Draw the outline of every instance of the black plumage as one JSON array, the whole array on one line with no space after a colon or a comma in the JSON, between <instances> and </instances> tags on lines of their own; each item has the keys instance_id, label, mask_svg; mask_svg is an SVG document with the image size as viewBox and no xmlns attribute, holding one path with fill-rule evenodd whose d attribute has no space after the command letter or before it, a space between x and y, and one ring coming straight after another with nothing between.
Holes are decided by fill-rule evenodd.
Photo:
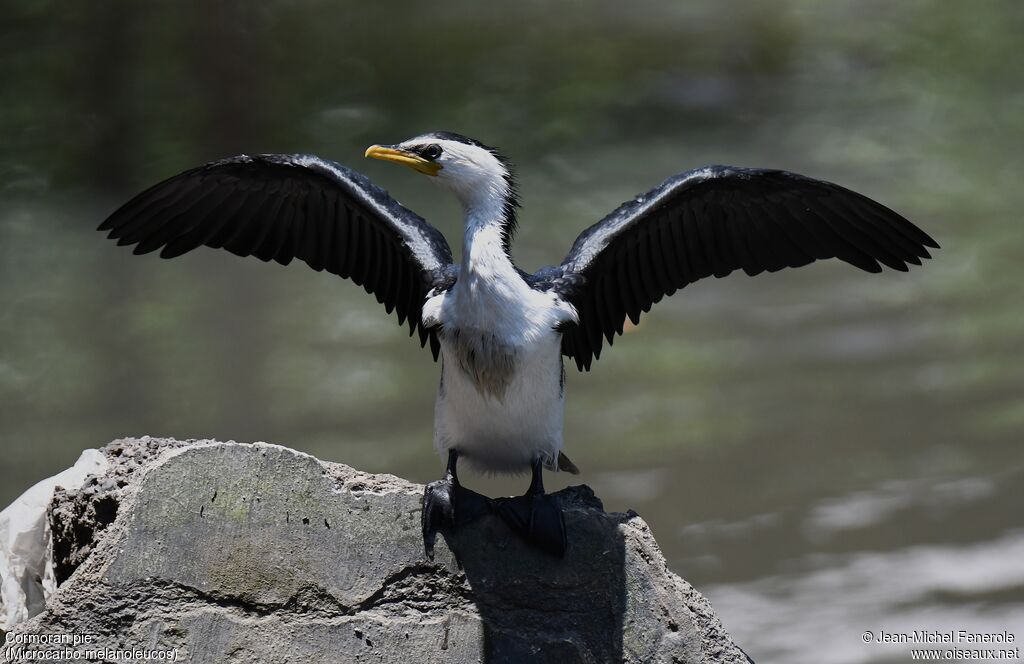
<instances>
[{"instance_id":1,"label":"black plumage","mask_svg":"<svg viewBox=\"0 0 1024 664\"><path fill-rule=\"evenodd\" d=\"M422 345L430 344L436 360L438 348L434 330L425 329L419 312L430 290L445 290L455 282L451 248L441 233L360 174L335 163L307 155L239 155L181 173L144 191L112 214L99 226L121 245L134 245L136 255L161 250L161 257L173 258L203 245L286 265L297 257L314 269L349 278L376 296L390 314L394 310L401 324L408 320L411 334L419 330Z\"/></svg>"},{"instance_id":2,"label":"black plumage","mask_svg":"<svg viewBox=\"0 0 1024 664\"><path fill-rule=\"evenodd\" d=\"M930 256L926 247L939 248L931 237L887 207L838 185L779 170L710 166L675 175L644 195L636 197L581 233L560 265L521 275L535 290L553 291L576 308L579 324L560 327L563 354L574 359L579 369L588 371L604 345L623 333L626 318L635 324L653 304L688 284L709 276L723 277L740 268L750 276L836 257L868 272L881 272L881 264L902 271ZM421 313L427 294L451 289L458 275L449 245L440 232L360 174L335 163L308 155L239 155L181 173L146 190L115 211L100 227L121 245L134 245L137 254L160 250L163 258L177 257L203 245L286 265L296 257L313 268L348 278L372 294L438 357L437 331L423 325ZM458 141L486 149L502 161L508 192L501 219L507 253L518 203L509 166L494 150L460 135L438 132L424 137Z\"/></svg>"},{"instance_id":3,"label":"black plumage","mask_svg":"<svg viewBox=\"0 0 1024 664\"><path fill-rule=\"evenodd\" d=\"M885 206L837 185L778 170L711 166L676 175L653 190L626 203L578 236L562 264L541 270L529 278L534 288L554 291L577 308L580 323L563 329L563 354L574 359L580 370L588 370L601 353L602 336L611 344L615 334L622 334L625 317L637 324L640 315L666 295L707 276L723 277L740 268L752 276L835 257L869 272L881 272L880 264L902 271L930 256L926 247L938 248L938 244L919 228Z\"/></svg>"}]
</instances>

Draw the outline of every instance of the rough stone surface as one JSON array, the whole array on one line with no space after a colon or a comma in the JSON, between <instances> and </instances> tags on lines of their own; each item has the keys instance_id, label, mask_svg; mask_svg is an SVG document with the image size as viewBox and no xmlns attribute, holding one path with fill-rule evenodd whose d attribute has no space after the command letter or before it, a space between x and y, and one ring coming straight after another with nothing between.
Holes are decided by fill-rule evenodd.
<instances>
[{"instance_id":1,"label":"rough stone surface","mask_svg":"<svg viewBox=\"0 0 1024 664\"><path fill-rule=\"evenodd\" d=\"M635 513L607 514L588 487L574 487L557 493L565 511L571 548L562 560L527 547L497 518L485 518L451 538L439 539L435 563L424 559L419 524L422 487L390 475L366 474L276 445L142 439L118 440L103 450L115 464L76 493L59 492L51 508L55 561L63 583L43 614L17 628L18 634L95 634L94 647L174 650L178 662L615 662L746 663L748 658L731 641L707 600L670 571L646 524ZM117 661L117 657L86 657L76 661Z\"/></svg>"}]
</instances>

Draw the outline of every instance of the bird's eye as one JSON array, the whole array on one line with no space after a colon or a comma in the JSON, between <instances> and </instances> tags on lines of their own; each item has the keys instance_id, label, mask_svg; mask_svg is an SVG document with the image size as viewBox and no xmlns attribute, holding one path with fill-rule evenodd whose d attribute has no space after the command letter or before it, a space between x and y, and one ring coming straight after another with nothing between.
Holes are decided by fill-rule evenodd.
<instances>
[{"instance_id":1,"label":"bird's eye","mask_svg":"<svg viewBox=\"0 0 1024 664\"><path fill-rule=\"evenodd\" d=\"M439 145L435 144L431 144L424 147L421 152L422 156L427 159L434 160L440 157L442 153L442 149Z\"/></svg>"}]
</instances>

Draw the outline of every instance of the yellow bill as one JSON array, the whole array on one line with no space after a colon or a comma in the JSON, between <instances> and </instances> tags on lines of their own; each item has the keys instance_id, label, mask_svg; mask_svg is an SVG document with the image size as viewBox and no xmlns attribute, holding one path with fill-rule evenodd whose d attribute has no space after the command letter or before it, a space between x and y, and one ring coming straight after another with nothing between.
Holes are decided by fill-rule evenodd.
<instances>
[{"instance_id":1,"label":"yellow bill","mask_svg":"<svg viewBox=\"0 0 1024 664\"><path fill-rule=\"evenodd\" d=\"M377 145L371 145L365 152L365 157L388 161L405 165L421 173L435 177L441 169L441 165L410 152L392 147Z\"/></svg>"}]
</instances>

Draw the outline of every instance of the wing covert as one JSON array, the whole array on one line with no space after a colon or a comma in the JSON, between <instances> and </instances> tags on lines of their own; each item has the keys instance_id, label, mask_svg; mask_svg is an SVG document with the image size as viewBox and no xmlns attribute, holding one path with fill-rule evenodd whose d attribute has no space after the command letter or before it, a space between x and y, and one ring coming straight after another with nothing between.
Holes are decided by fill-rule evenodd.
<instances>
[{"instance_id":1,"label":"wing covert","mask_svg":"<svg viewBox=\"0 0 1024 664\"><path fill-rule=\"evenodd\" d=\"M436 359L438 346L434 331L424 328L421 317L422 304L430 291L450 288L457 275L450 247L441 232L402 205L362 175L336 163L309 155L268 155L241 155L216 161L169 178L139 194L108 217L99 227L120 245L135 245L134 254L145 254L159 249L163 258L177 257L201 246L224 249L240 256L249 256L286 265L298 257L316 271L326 271L354 281L384 305L388 313L396 312L400 324L408 322L411 334L418 331L422 345L429 340Z\"/></svg>"},{"instance_id":2,"label":"wing covert","mask_svg":"<svg viewBox=\"0 0 1024 664\"><path fill-rule=\"evenodd\" d=\"M751 276L834 257L870 272L881 272L879 263L902 272L930 257L926 247L939 248L934 240L902 216L867 197L834 184L783 171L722 166L710 166L676 175L652 190L627 202L579 235L560 266L545 269L530 277L535 287L555 291L577 308L580 323L563 331L563 354L573 358L580 370L588 370L601 351L604 339L611 345L616 334L622 334L626 317L634 323L657 302L688 284L710 276L723 277L740 268Z\"/></svg>"}]
</instances>

